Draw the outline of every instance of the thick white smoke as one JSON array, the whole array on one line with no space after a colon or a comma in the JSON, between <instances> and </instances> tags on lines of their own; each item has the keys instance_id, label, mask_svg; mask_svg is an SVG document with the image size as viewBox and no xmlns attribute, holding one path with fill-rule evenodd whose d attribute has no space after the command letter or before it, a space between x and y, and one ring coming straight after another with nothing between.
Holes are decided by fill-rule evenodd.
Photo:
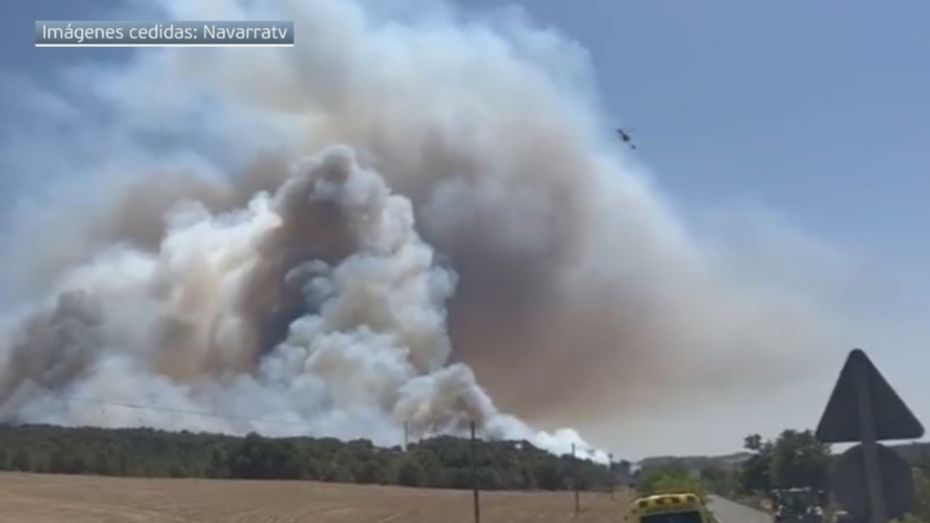
<instances>
[{"instance_id":1,"label":"thick white smoke","mask_svg":"<svg viewBox=\"0 0 930 523\"><path fill-rule=\"evenodd\" d=\"M685 394L693 401L729 390L782 384L812 363L788 357L829 343L831 319L812 300L733 277L682 228L651 187L619 158L600 122L585 54L573 44L506 11L495 22L464 18L450 8L339 0L282 3L275 9L232 1L163 3L166 14L180 19L281 18L296 20L295 49L160 50L138 54L127 64L71 68L50 98L73 110L35 114L51 122L80 121L79 139L48 140L57 163L35 153L38 136L8 140L22 169L70 170L88 205L60 205L43 219L29 206L14 219L7 280L19 282L21 294L45 301L3 329L2 417L63 423L136 424L229 431L308 432L398 443L406 420L419 432L461 432L469 419L477 419L487 435L528 439L560 452L581 441L573 430L536 434L521 419L551 427L650 409ZM172 408L150 411L75 401L80 396ZM82 111L105 111L107 119L82 118ZM223 417L184 415L185 410L216 412Z\"/></svg>"},{"instance_id":2,"label":"thick white smoke","mask_svg":"<svg viewBox=\"0 0 930 523\"><path fill-rule=\"evenodd\" d=\"M390 191L381 176L358 165L352 148L337 145L299 163L294 174L272 195L259 193L241 210L214 215L198 202L183 204L167 213L165 235L155 253L120 247L99 253L89 262L64 272L51 294L58 297L34 315L14 334L2 374L3 415L8 419L64 423L141 424L231 432L260 428L267 433L315 433L348 437L366 436L382 443L397 443L399 428L406 422L415 434L463 433L474 420L488 436L527 438L546 448L560 450L572 440L531 431L523 422L500 414L464 364L447 364L452 350L447 331L445 307L455 288L456 274L436 264L435 253L416 233L411 201ZM313 257L286 265L281 287L299 293L303 314L290 322L285 339L264 354L257 353L255 318L244 313L255 299L253 282L280 263L282 231L290 244L305 242L320 249L329 241L346 246L348 254L332 265ZM310 220L328 214L338 220L338 228L317 229ZM117 404L104 409L88 400L117 397ZM156 410L122 408L135 405L154 405Z\"/></svg>"}]
</instances>

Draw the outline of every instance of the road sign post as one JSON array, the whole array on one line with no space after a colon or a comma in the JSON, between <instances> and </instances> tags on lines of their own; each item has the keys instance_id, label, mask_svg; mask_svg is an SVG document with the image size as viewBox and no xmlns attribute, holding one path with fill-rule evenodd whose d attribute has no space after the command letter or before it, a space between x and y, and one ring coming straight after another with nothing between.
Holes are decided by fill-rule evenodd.
<instances>
[{"instance_id":1,"label":"road sign post","mask_svg":"<svg viewBox=\"0 0 930 523\"><path fill-rule=\"evenodd\" d=\"M862 350L856 348L850 354L841 372L816 431L817 440L825 443L862 442L845 454L837 470L843 472L837 474L833 481L833 488L848 511L861 520L866 520L870 523L884 523L909 511L911 507L913 486L909 468L894 451L879 444L879 440L908 439L920 438L924 432L923 427L894 390L882 376Z\"/></svg>"},{"instance_id":2,"label":"road sign post","mask_svg":"<svg viewBox=\"0 0 930 523\"><path fill-rule=\"evenodd\" d=\"M885 523L886 517L884 498L882 490L882 477L878 459L878 452L875 428L870 395L870 382L867 367L859 365L856 369L857 388L856 386L860 437L862 444L862 451L866 486L870 509L870 523Z\"/></svg>"},{"instance_id":3,"label":"road sign post","mask_svg":"<svg viewBox=\"0 0 930 523\"><path fill-rule=\"evenodd\" d=\"M868 486L863 480L866 476L862 445L855 445L841 455L831 475L833 493L848 513L860 515L859 520L866 520L870 510ZM881 473L881 491L886 518L897 518L909 512L914 503L914 483L910 467L899 454L887 447L876 444L879 466Z\"/></svg>"}]
</instances>

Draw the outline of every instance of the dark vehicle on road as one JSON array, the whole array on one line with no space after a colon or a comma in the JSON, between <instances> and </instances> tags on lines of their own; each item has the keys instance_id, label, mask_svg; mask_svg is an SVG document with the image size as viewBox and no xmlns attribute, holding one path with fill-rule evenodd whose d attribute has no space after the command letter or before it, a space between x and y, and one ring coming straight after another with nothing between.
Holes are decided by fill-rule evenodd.
<instances>
[{"instance_id":1,"label":"dark vehicle on road","mask_svg":"<svg viewBox=\"0 0 930 523\"><path fill-rule=\"evenodd\" d=\"M793 488L789 489L777 490L773 492L773 505L775 509L774 519L776 523L824 523L823 494L811 488Z\"/></svg>"}]
</instances>

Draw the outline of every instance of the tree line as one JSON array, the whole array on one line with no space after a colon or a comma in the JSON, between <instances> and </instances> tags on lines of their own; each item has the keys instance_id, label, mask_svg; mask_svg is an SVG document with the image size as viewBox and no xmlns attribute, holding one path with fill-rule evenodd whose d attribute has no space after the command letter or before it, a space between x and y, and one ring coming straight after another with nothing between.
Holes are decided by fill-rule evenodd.
<instances>
[{"instance_id":1,"label":"tree line","mask_svg":"<svg viewBox=\"0 0 930 523\"><path fill-rule=\"evenodd\" d=\"M54 426L0 426L0 470L47 473L150 477L250 479L283 479L461 489L471 488L473 480L470 440L444 436L410 444L407 449L378 447L368 440L341 441L333 438L267 438L253 433L243 437L214 434L137 429L66 428ZM562 490L577 487L582 490L609 489L612 475L607 466L567 455L556 456L525 441L479 441L475 445L476 478L483 490L522 489Z\"/></svg>"}]
</instances>

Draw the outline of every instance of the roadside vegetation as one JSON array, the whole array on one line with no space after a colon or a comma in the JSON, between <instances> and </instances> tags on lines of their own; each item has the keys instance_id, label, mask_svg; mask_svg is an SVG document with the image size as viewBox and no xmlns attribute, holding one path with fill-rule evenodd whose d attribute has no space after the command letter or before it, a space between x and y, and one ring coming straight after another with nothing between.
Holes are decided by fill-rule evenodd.
<instances>
[{"instance_id":1,"label":"roadside vegetation","mask_svg":"<svg viewBox=\"0 0 930 523\"><path fill-rule=\"evenodd\" d=\"M679 463L671 463L641 471L637 476L637 490L640 495L688 491L704 495L711 493L737 500L764 509L770 509L768 501L773 490L801 487L827 490L830 469L835 460L828 445L818 442L811 431L784 430L775 440L765 440L757 434L746 436L743 447L751 453L740 465L728 467L713 463L698 470L690 469ZM917 446L902 454L913 466L915 490L914 507L911 514L900 520L900 523L930 523L930 448ZM926 449L918 452L913 449Z\"/></svg>"},{"instance_id":2,"label":"roadside vegetation","mask_svg":"<svg viewBox=\"0 0 930 523\"><path fill-rule=\"evenodd\" d=\"M905 523L930 523L930 452L926 452L917 459L913 469L914 473L915 493L913 513L901 520Z\"/></svg>"},{"instance_id":3,"label":"roadside vegetation","mask_svg":"<svg viewBox=\"0 0 930 523\"><path fill-rule=\"evenodd\" d=\"M637 480L637 490L642 494L688 490L703 493L711 493L732 498L764 497L773 489L800 487L825 488L830 462L830 447L817 441L810 431L785 430L773 441L765 441L758 434L745 437L744 446L752 454L738 466L726 467L716 464L709 465L699 470L692 470L674 462L661 467L641 471Z\"/></svg>"},{"instance_id":4,"label":"roadside vegetation","mask_svg":"<svg viewBox=\"0 0 930 523\"><path fill-rule=\"evenodd\" d=\"M697 494L706 503L707 490L705 481L680 464L671 464L641 472L637 478L636 483L637 493L642 496L665 493L681 493L685 492Z\"/></svg>"}]
</instances>

